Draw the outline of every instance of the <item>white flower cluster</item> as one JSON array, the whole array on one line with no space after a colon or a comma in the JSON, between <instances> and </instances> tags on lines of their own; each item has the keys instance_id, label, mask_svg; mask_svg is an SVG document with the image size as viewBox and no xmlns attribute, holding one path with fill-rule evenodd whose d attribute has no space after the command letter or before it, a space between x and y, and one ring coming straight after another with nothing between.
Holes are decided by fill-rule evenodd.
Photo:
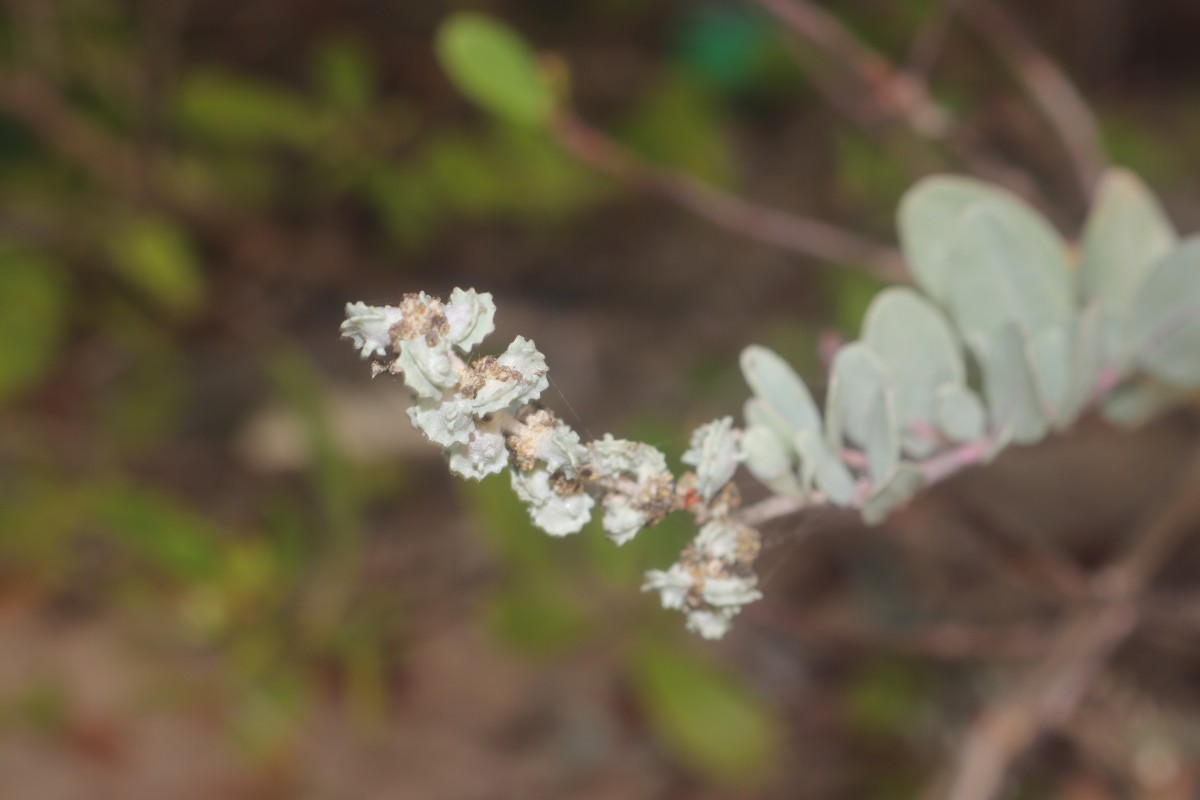
<instances>
[{"instance_id":1,"label":"white flower cluster","mask_svg":"<svg viewBox=\"0 0 1200 800\"><path fill-rule=\"evenodd\" d=\"M641 528L655 524L678 505L674 479L667 467L665 456L655 448L646 444L614 438L606 434L604 438L590 444L591 460L589 467L593 479L604 489L602 526L609 538L618 545L631 540Z\"/></svg>"},{"instance_id":2,"label":"white flower cluster","mask_svg":"<svg viewBox=\"0 0 1200 800\"><path fill-rule=\"evenodd\" d=\"M721 638L727 631L733 618L745 604L761 599L756 577L751 568L760 548L760 536L757 530L738 524L727 517L712 519L703 526L695 539L683 552L678 562L665 571L653 570L647 573L643 589L660 591L663 607L686 612L688 629L710 639Z\"/></svg>"},{"instance_id":3,"label":"white flower cluster","mask_svg":"<svg viewBox=\"0 0 1200 800\"><path fill-rule=\"evenodd\" d=\"M388 364L377 364L374 369L402 375L406 385L417 395L417 403L407 411L413 425L430 440L446 448L452 472L476 480L501 471L510 463L503 428L515 410L536 399L547 386L545 359L532 342L518 336L501 356L481 358L469 363L462 357L493 331L495 307L490 294L455 288L448 304L422 293L406 296L399 306L372 307L361 303L348 304L341 336L351 339L363 357L396 353Z\"/></svg>"},{"instance_id":4,"label":"white flower cluster","mask_svg":"<svg viewBox=\"0 0 1200 800\"><path fill-rule=\"evenodd\" d=\"M579 532L590 519L595 500L584 491L581 470L589 459L588 449L581 444L578 434L547 410L536 410L525 417L523 425L509 440L513 454L512 487L520 499L527 504L533 523L555 537Z\"/></svg>"},{"instance_id":5,"label":"white flower cluster","mask_svg":"<svg viewBox=\"0 0 1200 800\"><path fill-rule=\"evenodd\" d=\"M648 572L645 588L660 590L665 607L686 610L689 628L709 638L721 637L741 605L759 598L750 565L759 548L757 531L728 522L729 493L722 493L742 457L730 417L698 428L682 460L696 469L677 484L661 452L648 444L606 437L584 445L577 433L550 412L530 405L548 386L546 361L531 341L518 336L501 355L465 360L466 355L494 330L492 295L456 288L446 304L423 293L406 296L397 307L348 303L341 331L365 357L393 355L390 361L373 363L373 371L400 375L417 400L407 411L412 424L446 452L452 473L477 480L509 468L513 490L528 507L533 523L554 537L577 533L587 524L598 501L603 506L602 527L611 540L621 545L677 508L686 508L709 521L671 570Z\"/></svg>"}]
</instances>

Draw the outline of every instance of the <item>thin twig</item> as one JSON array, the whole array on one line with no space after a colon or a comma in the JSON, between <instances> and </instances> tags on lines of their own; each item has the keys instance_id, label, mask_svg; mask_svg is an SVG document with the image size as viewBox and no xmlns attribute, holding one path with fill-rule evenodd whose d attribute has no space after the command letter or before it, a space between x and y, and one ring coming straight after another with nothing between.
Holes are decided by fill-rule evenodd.
<instances>
[{"instance_id":1,"label":"thin twig","mask_svg":"<svg viewBox=\"0 0 1200 800\"><path fill-rule=\"evenodd\" d=\"M0 74L0 106L26 124L63 156L80 166L91 176L117 194L141 198L145 197L145 182L137 154L133 148L108 134L75 113L47 83L29 74Z\"/></svg>"},{"instance_id":2,"label":"thin twig","mask_svg":"<svg viewBox=\"0 0 1200 800\"><path fill-rule=\"evenodd\" d=\"M861 86L865 95L877 108L876 117L900 119L919 137L944 146L976 174L1026 196L1038 196L1037 186L1025 173L982 149L965 135L951 111L938 101L921 75L899 68L855 35L834 16L808 0L754 0L801 38L810 43L853 76ZM846 108L846 99L826 93L827 99L837 107ZM861 121L862 114L854 114Z\"/></svg>"},{"instance_id":3,"label":"thin twig","mask_svg":"<svg viewBox=\"0 0 1200 800\"><path fill-rule=\"evenodd\" d=\"M1171 495L1136 532L1125 555L1096 579L1097 602L1064 625L1045 658L1019 685L984 709L968 732L953 769L933 795L951 800L988 800L997 796L1014 761L1038 740L1043 731L1061 725L1071 716L1111 656L1135 629L1139 618L1137 603L1148 584L1183 539L1200 523L1200 455L1196 456Z\"/></svg>"},{"instance_id":4,"label":"thin twig","mask_svg":"<svg viewBox=\"0 0 1200 800\"><path fill-rule=\"evenodd\" d=\"M904 63L904 68L907 73L921 79L925 79L931 71L944 45L951 26L951 21L960 0L941 0L928 14L927 19L913 39Z\"/></svg>"},{"instance_id":5,"label":"thin twig","mask_svg":"<svg viewBox=\"0 0 1200 800\"><path fill-rule=\"evenodd\" d=\"M954 506L964 524L975 536L973 541L986 550L988 562L1000 566L1023 584L1058 601L1077 602L1088 597L1090 590L1085 572L1048 543L1034 537L1022 537L1005 529L981 509L969 503L961 502Z\"/></svg>"},{"instance_id":6,"label":"thin twig","mask_svg":"<svg viewBox=\"0 0 1200 800\"><path fill-rule=\"evenodd\" d=\"M719 226L742 235L792 252L851 267L857 267L890 282L909 282L901 255L895 249L859 236L824 222L758 205L708 186L689 176L646 164L576 117L564 113L556 120L554 131L561 144L580 160L645 192L670 200Z\"/></svg>"},{"instance_id":7,"label":"thin twig","mask_svg":"<svg viewBox=\"0 0 1200 800\"><path fill-rule=\"evenodd\" d=\"M852 621L790 608L775 607L765 602L745 609L747 617L808 642L827 647L876 653L883 652L902 653L940 660L1011 659L1030 659L1043 652L1047 642L1045 630L1026 625L1008 627L971 625L965 623L939 622L906 629L885 629L868 627Z\"/></svg>"},{"instance_id":8,"label":"thin twig","mask_svg":"<svg viewBox=\"0 0 1200 800\"><path fill-rule=\"evenodd\" d=\"M862 84L870 89L872 98L886 116L899 116L915 131L925 138L944 140L950 135L953 115L933 98L924 82L896 68L885 58L854 35L835 17L807 0L755 0L794 32L817 47L830 58L850 70Z\"/></svg>"},{"instance_id":9,"label":"thin twig","mask_svg":"<svg viewBox=\"0 0 1200 800\"><path fill-rule=\"evenodd\" d=\"M1095 116L1081 94L1062 68L1044 53L1004 8L990 0L971 0L962 4L960 18L973 28L1007 66L1054 131L1071 162L1078 185L1085 199L1090 198L1098 178L1108 162Z\"/></svg>"}]
</instances>

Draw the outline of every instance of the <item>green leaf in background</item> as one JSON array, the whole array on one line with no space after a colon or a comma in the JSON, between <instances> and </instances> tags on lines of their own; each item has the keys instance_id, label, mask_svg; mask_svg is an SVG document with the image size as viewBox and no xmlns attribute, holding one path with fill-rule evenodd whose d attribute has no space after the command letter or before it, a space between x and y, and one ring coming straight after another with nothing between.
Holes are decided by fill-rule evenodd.
<instances>
[{"instance_id":1,"label":"green leaf in background","mask_svg":"<svg viewBox=\"0 0 1200 800\"><path fill-rule=\"evenodd\" d=\"M681 74L666 73L642 93L621 128L620 136L622 143L650 162L680 170L717 185L730 185L734 176L734 157L723 130L724 114L715 99L696 82Z\"/></svg>"},{"instance_id":2,"label":"green leaf in background","mask_svg":"<svg viewBox=\"0 0 1200 800\"><path fill-rule=\"evenodd\" d=\"M68 299L58 265L37 254L0 245L0 402L33 385L55 361L64 339Z\"/></svg>"},{"instance_id":3,"label":"green leaf in background","mask_svg":"<svg viewBox=\"0 0 1200 800\"><path fill-rule=\"evenodd\" d=\"M114 443L137 452L158 444L172 432L180 422L189 385L189 373L180 353L166 337L151 332L140 341L125 341L125 362L104 390L101 400L103 428L112 438Z\"/></svg>"},{"instance_id":4,"label":"green leaf in background","mask_svg":"<svg viewBox=\"0 0 1200 800\"><path fill-rule=\"evenodd\" d=\"M185 317L195 312L204 300L205 287L199 260L185 231L173 222L163 218L141 217L129 221L115 230L109 241L109 256L121 276L169 312Z\"/></svg>"},{"instance_id":5,"label":"green leaf in background","mask_svg":"<svg viewBox=\"0 0 1200 800\"><path fill-rule=\"evenodd\" d=\"M218 576L223 565L221 532L214 523L162 493L119 483L110 483L96 488L92 496L95 521L117 541L123 543L135 558L145 559L175 577L196 580L210 580Z\"/></svg>"},{"instance_id":6,"label":"green leaf in background","mask_svg":"<svg viewBox=\"0 0 1200 800\"><path fill-rule=\"evenodd\" d=\"M354 473L334 434L332 416L326 390L326 379L307 353L291 346L280 346L268 357L268 370L279 394L300 420L310 449L310 465L312 486L322 514L322 535L324 543L329 549L322 554L328 564L340 559L353 560L363 533L362 521L367 484Z\"/></svg>"},{"instance_id":7,"label":"green leaf in background","mask_svg":"<svg viewBox=\"0 0 1200 800\"><path fill-rule=\"evenodd\" d=\"M707 662L698 653L661 641L645 638L634 653L630 669L633 687L639 704L655 734L674 755L695 773L722 784L744 786L756 783L766 777L781 755L782 733L779 723L768 707L734 676Z\"/></svg>"},{"instance_id":8,"label":"green leaf in background","mask_svg":"<svg viewBox=\"0 0 1200 800\"><path fill-rule=\"evenodd\" d=\"M855 330L861 325L870 306L881 293L889 288L889 284L874 276L866 275L851 269L837 269L828 271L821 278L822 284L821 289L826 298L825 307L832 309L832 319L828 322L840 331L849 332Z\"/></svg>"},{"instance_id":9,"label":"green leaf in background","mask_svg":"<svg viewBox=\"0 0 1200 800\"><path fill-rule=\"evenodd\" d=\"M509 647L530 656L547 657L562 653L587 638L592 631L588 613L570 585L563 577L547 574L534 580L524 579L515 580L492 596L485 613L485 618L491 631Z\"/></svg>"},{"instance_id":10,"label":"green leaf in background","mask_svg":"<svg viewBox=\"0 0 1200 800\"><path fill-rule=\"evenodd\" d=\"M1113 161L1126 166L1156 186L1178 184L1181 174L1187 174L1188 156L1187 149L1180 147L1180 132L1174 120L1149 117L1138 110L1108 106L1103 111L1100 121L1105 149L1110 154Z\"/></svg>"},{"instance_id":11,"label":"green leaf in background","mask_svg":"<svg viewBox=\"0 0 1200 800\"><path fill-rule=\"evenodd\" d=\"M571 555L578 552L579 542L554 540L532 525L527 509L511 490L507 475L489 477L479 482L457 482L475 523L474 527L498 562L504 575L503 583L489 598L484 617L490 631L507 647L531 657L550 657L569 649L589 636L594 630L585 599L577 583L580 576ZM608 541L593 528L592 537L608 545Z\"/></svg>"},{"instance_id":12,"label":"green leaf in background","mask_svg":"<svg viewBox=\"0 0 1200 800\"><path fill-rule=\"evenodd\" d=\"M838 135L833 141L838 192L867 209L873 207L894 208L897 200L911 183L911 173L901 160L880 145L878 136L869 134L865 131L848 130Z\"/></svg>"},{"instance_id":13,"label":"green leaf in background","mask_svg":"<svg viewBox=\"0 0 1200 800\"><path fill-rule=\"evenodd\" d=\"M212 71L196 71L182 81L175 99L175 116L184 132L225 144L247 146L270 144L289 144L302 147L318 139L321 133L316 114L303 99L285 89L241 75L235 75Z\"/></svg>"},{"instance_id":14,"label":"green leaf in background","mask_svg":"<svg viewBox=\"0 0 1200 800\"><path fill-rule=\"evenodd\" d=\"M436 51L443 68L451 80L462 93L492 113L514 123L535 126L546 123L554 109L555 97L549 81L539 68L536 55L517 33L505 25L485 15L471 12L452 14L442 25L437 34Z\"/></svg>"},{"instance_id":15,"label":"green leaf in background","mask_svg":"<svg viewBox=\"0 0 1200 800\"><path fill-rule=\"evenodd\" d=\"M896 659L880 659L869 664L852 682L845 700L848 720L854 728L868 734L880 736L903 736L913 725L914 720L921 712L929 691L928 676L918 663Z\"/></svg>"},{"instance_id":16,"label":"green leaf in background","mask_svg":"<svg viewBox=\"0 0 1200 800\"><path fill-rule=\"evenodd\" d=\"M323 43L314 54L313 81L321 97L331 106L342 112L358 114L368 110L377 96L377 77L375 67L368 52L361 43L349 38L336 38Z\"/></svg>"},{"instance_id":17,"label":"green leaf in background","mask_svg":"<svg viewBox=\"0 0 1200 800\"><path fill-rule=\"evenodd\" d=\"M456 488L462 495L466 506L475 522L475 527L495 558L503 563L507 569L536 577L551 576L561 569L562 543L553 541L532 524L526 507L512 492L508 475L491 476L479 482L456 481Z\"/></svg>"}]
</instances>

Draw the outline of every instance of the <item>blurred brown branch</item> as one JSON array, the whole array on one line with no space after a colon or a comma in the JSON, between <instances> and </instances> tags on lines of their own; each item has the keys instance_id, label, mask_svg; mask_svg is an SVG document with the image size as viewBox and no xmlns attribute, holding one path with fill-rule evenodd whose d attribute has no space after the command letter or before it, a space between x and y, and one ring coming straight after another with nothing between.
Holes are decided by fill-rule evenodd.
<instances>
[{"instance_id":1,"label":"blurred brown branch","mask_svg":"<svg viewBox=\"0 0 1200 800\"><path fill-rule=\"evenodd\" d=\"M1023 537L1003 527L999 522L979 509L965 503L958 503L954 511L966 524L967 529L975 535L972 541L980 547L989 563L995 565L1023 585L1051 599L1066 602L1076 602L1088 596L1089 587L1086 573L1050 543L1036 537Z\"/></svg>"},{"instance_id":2,"label":"blurred brown branch","mask_svg":"<svg viewBox=\"0 0 1200 800\"><path fill-rule=\"evenodd\" d=\"M756 204L706 185L687 175L663 169L644 163L577 117L564 113L555 121L554 132L562 146L583 162L647 193L668 199L723 228L791 252L861 269L890 282L909 282L901 255L896 250L823 222Z\"/></svg>"},{"instance_id":3,"label":"blurred brown branch","mask_svg":"<svg viewBox=\"0 0 1200 800\"><path fill-rule=\"evenodd\" d=\"M1080 191L1085 198L1090 197L1100 173L1108 163L1095 115L1063 69L1040 49L1002 6L988 0L969 0L958 4L961 17L1009 68L1058 137L1073 167Z\"/></svg>"},{"instance_id":4,"label":"blurred brown branch","mask_svg":"<svg viewBox=\"0 0 1200 800\"><path fill-rule=\"evenodd\" d=\"M908 74L924 78L932 69L944 45L950 29L955 7L963 0L940 0L928 13L926 21L913 39L904 62L904 69Z\"/></svg>"},{"instance_id":5,"label":"blurred brown branch","mask_svg":"<svg viewBox=\"0 0 1200 800\"><path fill-rule=\"evenodd\" d=\"M901 117L912 130L924 137L937 140L947 140L953 128L953 115L932 97L925 82L906 72L900 70L854 35L835 17L807 0L755 0L795 33L818 48L830 58L850 71L868 90L868 98L884 118Z\"/></svg>"},{"instance_id":6,"label":"blurred brown branch","mask_svg":"<svg viewBox=\"0 0 1200 800\"><path fill-rule=\"evenodd\" d=\"M78 165L94 179L121 196L145 199L146 181L138 153L126 143L109 135L77 114L64 101L55 87L41 79L28 74L0 73L0 106L25 123L64 157Z\"/></svg>"},{"instance_id":7,"label":"blurred brown branch","mask_svg":"<svg viewBox=\"0 0 1200 800\"><path fill-rule=\"evenodd\" d=\"M775 630L787 633L803 641L817 646L874 653L889 652L947 661L1033 658L1045 650L1048 635L1045 630L1032 625L1004 626L981 626L955 622L938 622L906 629L871 628L855 621L826 614L798 611L794 606L778 607L764 602L746 610L747 616Z\"/></svg>"},{"instance_id":8,"label":"blurred brown branch","mask_svg":"<svg viewBox=\"0 0 1200 800\"><path fill-rule=\"evenodd\" d=\"M1139 620L1138 601L1150 582L1182 540L1200 524L1200 458L1198 454L1168 498L1159 505L1147 521L1134 532L1126 554L1094 580L1096 598L1090 607L1080 611L1057 634L1045 658L1014 688L988 705L972 724L952 771L938 783L930 796L961 800L986 800L998 796L1012 765L1046 730L1066 723L1110 658L1135 629Z\"/></svg>"},{"instance_id":9,"label":"blurred brown branch","mask_svg":"<svg viewBox=\"0 0 1200 800\"><path fill-rule=\"evenodd\" d=\"M808 0L754 0L801 38L815 47L831 61L848 72L861 87L863 95L874 110L865 119L901 119L916 136L945 147L977 175L1008 187L1025 196L1037 195L1035 183L1022 171L987 152L966 135L950 110L936 99L920 72L898 67L859 38L834 16ZM827 99L835 106L846 107L844 99L826 92ZM861 123L865 120L861 113L854 113Z\"/></svg>"}]
</instances>

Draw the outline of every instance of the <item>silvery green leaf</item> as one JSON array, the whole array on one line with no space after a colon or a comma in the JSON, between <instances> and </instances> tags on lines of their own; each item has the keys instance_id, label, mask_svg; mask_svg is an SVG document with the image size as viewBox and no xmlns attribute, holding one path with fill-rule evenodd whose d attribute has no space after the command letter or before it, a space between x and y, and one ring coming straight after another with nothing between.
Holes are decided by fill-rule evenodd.
<instances>
[{"instance_id":1,"label":"silvery green leaf","mask_svg":"<svg viewBox=\"0 0 1200 800\"><path fill-rule=\"evenodd\" d=\"M508 347L506 351L494 360L482 359L471 366L481 381L473 393L473 410L478 415L495 412L535 400L548 385L547 368L544 357L536 348L533 342L518 335Z\"/></svg>"},{"instance_id":2,"label":"silvery green leaf","mask_svg":"<svg viewBox=\"0 0 1200 800\"><path fill-rule=\"evenodd\" d=\"M965 379L965 369L960 345L943 314L913 290L905 288L891 288L880 293L871 304L864 319L862 339L901 380L896 381L896 408L901 427L907 428L915 423L932 423L935 412L935 391L944 384L962 384ZM926 455L929 448L914 444L918 456Z\"/></svg>"},{"instance_id":3,"label":"silvery green leaf","mask_svg":"<svg viewBox=\"0 0 1200 800\"><path fill-rule=\"evenodd\" d=\"M355 348L359 349L361 357L365 358L374 355L384 355L391 344L390 328L402 320L402 314L399 308L392 306L369 306L362 302L348 303L345 308L346 318L340 326L341 338L350 338Z\"/></svg>"},{"instance_id":4,"label":"silvery green leaf","mask_svg":"<svg viewBox=\"0 0 1200 800\"><path fill-rule=\"evenodd\" d=\"M626 440L614 439L611 434L606 434L602 439L594 441L590 444L592 455L591 467L599 476L616 477L630 475L640 482L656 477L668 471L665 456L655 448L647 444Z\"/></svg>"},{"instance_id":5,"label":"silvery green leaf","mask_svg":"<svg viewBox=\"0 0 1200 800\"><path fill-rule=\"evenodd\" d=\"M695 584L695 578L690 572L678 564L674 564L667 570L650 570L645 573L645 580L641 588L642 591L659 591L662 605L666 609L683 609L688 593Z\"/></svg>"},{"instance_id":6,"label":"silvery green leaf","mask_svg":"<svg viewBox=\"0 0 1200 800\"><path fill-rule=\"evenodd\" d=\"M1027 339L1015 325L1009 324L986 340L971 342L983 371L985 394L993 426L1011 427L1013 440L1020 444L1028 444L1041 440L1047 434L1048 425L1043 412L1030 359Z\"/></svg>"},{"instance_id":7,"label":"silvery green leaf","mask_svg":"<svg viewBox=\"0 0 1200 800\"><path fill-rule=\"evenodd\" d=\"M868 413L876 393L891 380L887 368L875 353L862 341L846 344L837 351L830 368L829 387L826 402L826 426L829 445L836 450L841 448L843 436L861 445L866 437Z\"/></svg>"},{"instance_id":8,"label":"silvery green leaf","mask_svg":"<svg viewBox=\"0 0 1200 800\"><path fill-rule=\"evenodd\" d=\"M729 576L727 577L709 577L703 583L701 589L701 596L705 602L714 607L739 607L761 599L762 595L756 586L757 581L755 577Z\"/></svg>"},{"instance_id":9,"label":"silvery green leaf","mask_svg":"<svg viewBox=\"0 0 1200 800\"><path fill-rule=\"evenodd\" d=\"M1071 425L1089 404L1095 399L1100 388L1100 380L1106 369L1115 370L1114 335L1117 326L1115 318L1108 308L1099 301L1095 301L1082 311L1075 320L1069 380L1056 426L1061 429Z\"/></svg>"},{"instance_id":10,"label":"silvery green leaf","mask_svg":"<svg viewBox=\"0 0 1200 800\"><path fill-rule=\"evenodd\" d=\"M422 399L406 410L414 427L421 431L431 441L444 447L454 444L466 444L475 428L475 418L471 412L470 403L455 397L440 402Z\"/></svg>"},{"instance_id":11,"label":"silvery green leaf","mask_svg":"<svg viewBox=\"0 0 1200 800\"><path fill-rule=\"evenodd\" d=\"M1147 377L1120 385L1105 397L1101 405L1101 414L1109 422L1115 425L1132 428L1140 426L1170 407L1177 404L1188 395L1188 391Z\"/></svg>"},{"instance_id":12,"label":"silvery green leaf","mask_svg":"<svg viewBox=\"0 0 1200 800\"><path fill-rule=\"evenodd\" d=\"M1036 331L1071 318L1074 293L1063 240L1039 214L1013 194L971 179L938 175L918 182L902 199L899 216L900 238L916 280L927 293L946 307L964 337L990 336L1010 321L1028 330Z\"/></svg>"},{"instance_id":13,"label":"silvery green leaf","mask_svg":"<svg viewBox=\"0 0 1200 800\"><path fill-rule=\"evenodd\" d=\"M894 467L900 457L901 439L891 392L885 389L876 393L868 414L866 440L863 445L868 461L868 476L873 483L884 479Z\"/></svg>"},{"instance_id":14,"label":"silvery green leaf","mask_svg":"<svg viewBox=\"0 0 1200 800\"><path fill-rule=\"evenodd\" d=\"M525 472L514 469L511 473L511 482L514 491L520 499L528 505L530 515L535 525L551 535L560 536L578 532L590 520L594 499L583 492L561 496L554 487L551 473L541 468Z\"/></svg>"},{"instance_id":15,"label":"silvery green leaf","mask_svg":"<svg viewBox=\"0 0 1200 800\"><path fill-rule=\"evenodd\" d=\"M710 500L732 477L737 467L739 455L733 432L733 417L725 417L697 428L691 436L689 448L682 456L683 463L696 467L697 484L696 489L706 502Z\"/></svg>"},{"instance_id":16,"label":"silvery green leaf","mask_svg":"<svg viewBox=\"0 0 1200 800\"><path fill-rule=\"evenodd\" d=\"M740 362L745 379L756 396L772 411L789 426L791 436L802 430L819 431L822 426L819 412L804 382L782 358L765 347L753 345L742 351Z\"/></svg>"},{"instance_id":17,"label":"silvery green leaf","mask_svg":"<svg viewBox=\"0 0 1200 800\"><path fill-rule=\"evenodd\" d=\"M1042 330L1032 337L1028 345L1030 360L1034 370L1035 382L1045 417L1050 423L1057 423L1069 388L1070 366L1073 344L1069 339L1068 329L1056 327Z\"/></svg>"},{"instance_id":18,"label":"silvery green leaf","mask_svg":"<svg viewBox=\"0 0 1200 800\"><path fill-rule=\"evenodd\" d=\"M480 480L488 475L500 472L508 465L508 454L503 435L495 431L477 430L470 435L467 444L453 444L448 449L450 471L469 479Z\"/></svg>"},{"instance_id":19,"label":"silvery green leaf","mask_svg":"<svg viewBox=\"0 0 1200 800\"><path fill-rule=\"evenodd\" d=\"M490 334L494 331L494 316L496 308L490 293L477 293L474 289L466 290L455 288L444 310L449 329L445 337L454 345L466 352L478 345Z\"/></svg>"},{"instance_id":20,"label":"silvery green leaf","mask_svg":"<svg viewBox=\"0 0 1200 800\"><path fill-rule=\"evenodd\" d=\"M803 496L804 491L794 471L795 462L789 447L787 449L772 430L762 425L753 425L743 431L740 443L745 465L755 478L777 493L792 496Z\"/></svg>"},{"instance_id":21,"label":"silvery green leaf","mask_svg":"<svg viewBox=\"0 0 1200 800\"><path fill-rule=\"evenodd\" d=\"M1003 452L1014 440L1014 427L1010 424L1001 425L999 429L992 432L985 451L981 460L981 464L989 464Z\"/></svg>"},{"instance_id":22,"label":"silvery green leaf","mask_svg":"<svg viewBox=\"0 0 1200 800\"><path fill-rule=\"evenodd\" d=\"M424 338L402 340L399 345L399 354L395 363L402 370L405 384L421 398L434 400L439 399L458 385L459 377L454 368L454 360L451 356L449 343L439 339L432 347Z\"/></svg>"},{"instance_id":23,"label":"silvery green leaf","mask_svg":"<svg viewBox=\"0 0 1200 800\"><path fill-rule=\"evenodd\" d=\"M1177 235L1157 199L1137 176L1125 169L1115 168L1106 171L1102 177L1082 235L1081 289L1085 302L1100 298L1109 309L1122 312L1128 307L1152 264L1168 253L1176 245Z\"/></svg>"},{"instance_id":24,"label":"silvery green leaf","mask_svg":"<svg viewBox=\"0 0 1200 800\"><path fill-rule=\"evenodd\" d=\"M892 384L893 376L887 367L871 348L862 342L855 342L839 349L832 364L830 388L826 409L829 445L836 452L841 450L843 435L864 449L868 457L869 473L873 481L880 479L890 471L899 455L900 441Z\"/></svg>"},{"instance_id":25,"label":"silvery green leaf","mask_svg":"<svg viewBox=\"0 0 1200 800\"><path fill-rule=\"evenodd\" d=\"M810 429L797 431L795 439L795 447L800 456L804 485L814 485L823 492L832 504L845 507L852 499L856 488L854 479L846 465L832 453L819 433Z\"/></svg>"},{"instance_id":26,"label":"silvery green leaf","mask_svg":"<svg viewBox=\"0 0 1200 800\"><path fill-rule=\"evenodd\" d=\"M609 539L619 546L633 539L640 530L646 526L647 520L646 514L632 503L629 497L616 493L611 493L605 497L603 503L605 511L602 521L602 527Z\"/></svg>"},{"instance_id":27,"label":"silvery green leaf","mask_svg":"<svg viewBox=\"0 0 1200 800\"><path fill-rule=\"evenodd\" d=\"M876 525L882 522L894 511L907 503L924 486L924 477L919 468L907 461L897 465L885 480L876 485L859 510L866 525Z\"/></svg>"},{"instance_id":28,"label":"silvery green leaf","mask_svg":"<svg viewBox=\"0 0 1200 800\"><path fill-rule=\"evenodd\" d=\"M983 436L987 426L986 413L980 400L974 391L962 384L950 383L939 387L935 395L935 421L939 432L951 441L960 443L976 440Z\"/></svg>"},{"instance_id":29,"label":"silvery green leaf","mask_svg":"<svg viewBox=\"0 0 1200 800\"><path fill-rule=\"evenodd\" d=\"M743 412L745 428L760 427L771 432L777 439L785 451L789 454L793 452L792 439L794 435L791 425L780 415L762 400L756 397L751 397L744 404Z\"/></svg>"},{"instance_id":30,"label":"silvery green leaf","mask_svg":"<svg viewBox=\"0 0 1200 800\"><path fill-rule=\"evenodd\" d=\"M1131 311L1130 337L1137 362L1146 372L1162 381L1182 387L1200 386L1200 237L1189 237L1178 248L1153 264L1134 299Z\"/></svg>"}]
</instances>

